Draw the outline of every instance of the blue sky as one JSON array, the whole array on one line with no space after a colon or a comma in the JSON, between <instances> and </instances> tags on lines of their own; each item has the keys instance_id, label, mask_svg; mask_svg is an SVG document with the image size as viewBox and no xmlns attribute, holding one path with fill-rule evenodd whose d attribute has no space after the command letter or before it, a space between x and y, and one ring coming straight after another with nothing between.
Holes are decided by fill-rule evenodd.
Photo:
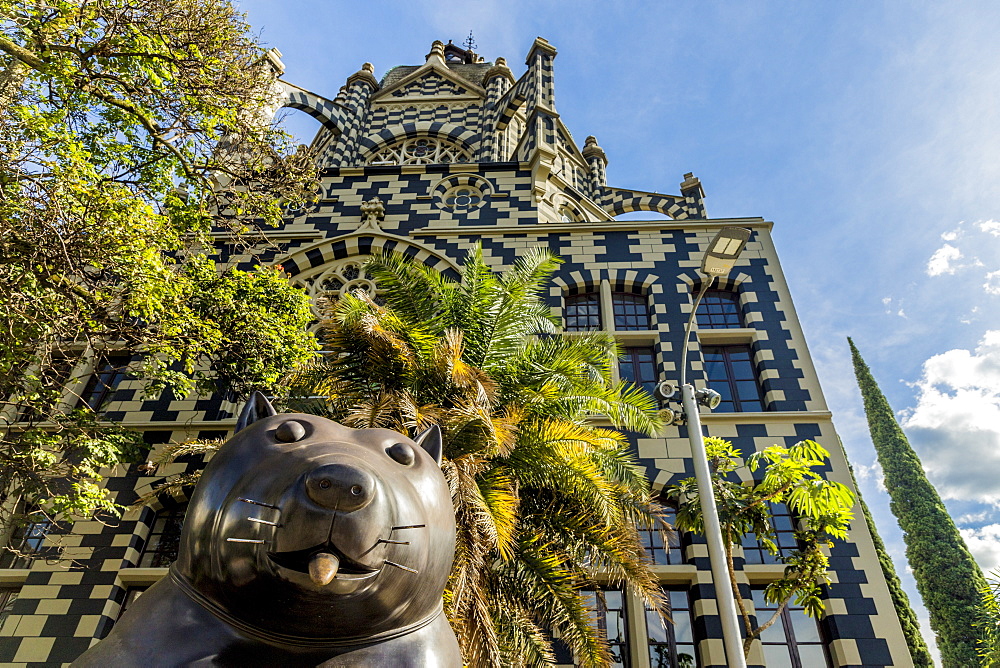
<instances>
[{"instance_id":1,"label":"blue sky","mask_svg":"<svg viewBox=\"0 0 1000 668\"><path fill-rule=\"evenodd\" d=\"M503 55L519 77L531 40L541 35L556 46L556 103L577 142L593 133L609 156L609 185L675 193L684 172L693 172L703 182L710 217L760 216L775 222L774 238L835 420L879 527L914 600L920 602L906 568L901 537L888 507L852 372L846 337L853 336L984 569L1000 567L1000 221L1000 24L1000 5L995 2L902 3L896 2L793 3L472 1L347 3L322 0L238 0L265 42L283 51L287 80L332 98L348 76L369 60L379 77L396 64L420 64L434 39L461 41L473 30L480 52L488 61ZM290 127L311 137L314 120L290 118Z\"/></svg>"}]
</instances>

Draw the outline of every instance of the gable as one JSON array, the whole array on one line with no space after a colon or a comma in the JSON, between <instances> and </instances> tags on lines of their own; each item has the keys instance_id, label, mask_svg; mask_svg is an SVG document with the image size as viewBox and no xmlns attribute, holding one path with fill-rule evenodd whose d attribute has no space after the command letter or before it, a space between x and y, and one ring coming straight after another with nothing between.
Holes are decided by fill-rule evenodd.
<instances>
[{"instance_id":1,"label":"gable","mask_svg":"<svg viewBox=\"0 0 1000 668\"><path fill-rule=\"evenodd\" d=\"M428 63L398 80L394 84L383 89L371 98L371 102L410 101L422 98L443 98L477 100L485 97L485 91L480 87L462 78L447 68Z\"/></svg>"},{"instance_id":2,"label":"gable","mask_svg":"<svg viewBox=\"0 0 1000 668\"><path fill-rule=\"evenodd\" d=\"M391 92L391 96L396 98L407 97L448 95L446 96L468 95L471 91L467 88L451 80L446 79L437 72L432 71Z\"/></svg>"}]
</instances>

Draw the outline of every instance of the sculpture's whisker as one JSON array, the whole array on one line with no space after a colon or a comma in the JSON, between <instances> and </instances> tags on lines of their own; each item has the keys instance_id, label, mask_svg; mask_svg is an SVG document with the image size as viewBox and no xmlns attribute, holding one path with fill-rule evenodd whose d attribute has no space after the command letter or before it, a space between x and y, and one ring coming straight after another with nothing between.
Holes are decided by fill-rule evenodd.
<instances>
[{"instance_id":1,"label":"sculpture's whisker","mask_svg":"<svg viewBox=\"0 0 1000 668\"><path fill-rule=\"evenodd\" d=\"M234 538L226 538L227 542L243 543L258 544L264 544L268 541L261 539L256 539Z\"/></svg>"},{"instance_id":2,"label":"sculpture's whisker","mask_svg":"<svg viewBox=\"0 0 1000 668\"><path fill-rule=\"evenodd\" d=\"M390 531L399 530L419 528L425 528L426 525L422 524L418 524L414 525L410 525L400 526L391 527Z\"/></svg>"},{"instance_id":3,"label":"sculpture's whisker","mask_svg":"<svg viewBox=\"0 0 1000 668\"><path fill-rule=\"evenodd\" d=\"M273 505L250 499L241 497L237 500L251 504L269 508L280 512L282 510L278 507Z\"/></svg>"},{"instance_id":4,"label":"sculpture's whisker","mask_svg":"<svg viewBox=\"0 0 1000 668\"><path fill-rule=\"evenodd\" d=\"M360 555L361 557L365 556L381 544L408 545L411 543L408 541L400 541L385 539L378 539L374 545Z\"/></svg>"},{"instance_id":5,"label":"sculpture's whisker","mask_svg":"<svg viewBox=\"0 0 1000 668\"><path fill-rule=\"evenodd\" d=\"M387 565L393 566L400 569L416 574L420 573L415 569L387 560L383 562Z\"/></svg>"},{"instance_id":6,"label":"sculpture's whisker","mask_svg":"<svg viewBox=\"0 0 1000 668\"><path fill-rule=\"evenodd\" d=\"M251 522L254 522L260 524L277 527L280 526L278 523L258 518L252 517L247 517L246 519Z\"/></svg>"}]
</instances>

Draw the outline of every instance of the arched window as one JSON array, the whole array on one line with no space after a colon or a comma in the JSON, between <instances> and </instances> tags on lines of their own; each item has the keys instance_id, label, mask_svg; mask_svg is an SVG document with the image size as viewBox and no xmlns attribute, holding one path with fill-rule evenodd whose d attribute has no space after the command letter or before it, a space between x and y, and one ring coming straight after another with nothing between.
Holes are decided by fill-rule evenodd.
<instances>
[{"instance_id":1,"label":"arched window","mask_svg":"<svg viewBox=\"0 0 1000 668\"><path fill-rule=\"evenodd\" d=\"M422 136L418 137L405 138L394 142L374 153L368 160L368 164L372 165L389 164L417 164L462 163L471 162L471 155L457 143L445 139Z\"/></svg>"},{"instance_id":2,"label":"arched window","mask_svg":"<svg viewBox=\"0 0 1000 668\"><path fill-rule=\"evenodd\" d=\"M744 326L738 293L728 290L710 289L706 293L699 304L696 319L697 324L699 328L740 328Z\"/></svg>"}]
</instances>

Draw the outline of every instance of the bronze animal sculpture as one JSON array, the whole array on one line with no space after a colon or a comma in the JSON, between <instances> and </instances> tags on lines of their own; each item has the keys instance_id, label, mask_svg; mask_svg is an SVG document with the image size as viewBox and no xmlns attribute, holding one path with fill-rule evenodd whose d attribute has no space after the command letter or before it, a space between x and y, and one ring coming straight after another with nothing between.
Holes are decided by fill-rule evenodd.
<instances>
[{"instance_id":1,"label":"bronze animal sculpture","mask_svg":"<svg viewBox=\"0 0 1000 668\"><path fill-rule=\"evenodd\" d=\"M256 394L242 414L234 437L210 460L188 505L178 557L166 576L135 601L108 636L82 655L74 666L214 665L219 666L462 666L457 640L442 611L442 595L454 557L455 525L449 490L440 470L441 432L434 426L413 440L384 429L353 430L325 418L302 414L278 414L262 395Z\"/></svg>"}]
</instances>

